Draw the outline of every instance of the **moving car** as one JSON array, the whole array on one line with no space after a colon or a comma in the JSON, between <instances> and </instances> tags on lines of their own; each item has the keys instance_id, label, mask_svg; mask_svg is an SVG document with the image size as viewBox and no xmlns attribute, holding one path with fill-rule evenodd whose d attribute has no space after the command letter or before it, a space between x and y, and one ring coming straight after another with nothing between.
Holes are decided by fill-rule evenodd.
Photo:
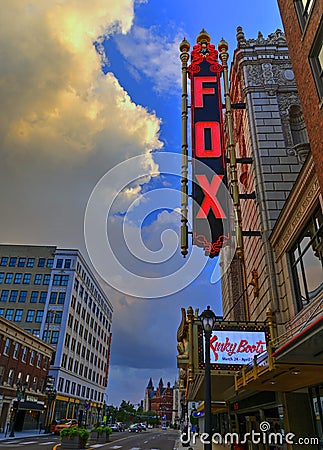
<instances>
[{"instance_id":1,"label":"moving car","mask_svg":"<svg viewBox=\"0 0 323 450\"><path fill-rule=\"evenodd\" d=\"M130 432L135 432L137 433L142 431L142 428L140 424L134 424L130 426L128 430Z\"/></svg>"},{"instance_id":2,"label":"moving car","mask_svg":"<svg viewBox=\"0 0 323 450\"><path fill-rule=\"evenodd\" d=\"M78 426L78 421L75 419L60 419L58 423L53 427L53 431L55 434L59 434L60 430L65 428L76 427Z\"/></svg>"}]
</instances>

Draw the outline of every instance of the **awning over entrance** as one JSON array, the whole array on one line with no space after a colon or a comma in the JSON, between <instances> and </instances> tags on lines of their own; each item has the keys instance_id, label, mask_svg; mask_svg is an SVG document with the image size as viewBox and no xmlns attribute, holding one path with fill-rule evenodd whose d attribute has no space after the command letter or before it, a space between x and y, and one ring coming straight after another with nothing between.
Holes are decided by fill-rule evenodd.
<instances>
[{"instance_id":1,"label":"awning over entrance","mask_svg":"<svg viewBox=\"0 0 323 450\"><path fill-rule=\"evenodd\" d=\"M19 405L18 410L24 410L39 411L43 411L44 409L44 404L39 403L30 401L22 401L24 402L20 402Z\"/></svg>"},{"instance_id":2,"label":"awning over entrance","mask_svg":"<svg viewBox=\"0 0 323 450\"><path fill-rule=\"evenodd\" d=\"M211 371L211 393L213 401L226 401L227 397L226 395L226 391L234 386L234 374L229 372L224 373L221 371ZM189 384L188 388L187 397L190 401L201 401L205 399L204 371L199 372L201 373L196 374L193 381Z\"/></svg>"}]
</instances>

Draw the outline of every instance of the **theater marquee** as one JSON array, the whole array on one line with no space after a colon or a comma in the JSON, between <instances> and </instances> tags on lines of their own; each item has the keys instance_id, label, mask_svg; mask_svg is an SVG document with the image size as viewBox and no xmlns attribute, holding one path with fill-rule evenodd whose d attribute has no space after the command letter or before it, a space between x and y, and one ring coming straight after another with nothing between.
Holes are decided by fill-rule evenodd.
<instances>
[{"instance_id":1,"label":"theater marquee","mask_svg":"<svg viewBox=\"0 0 323 450\"><path fill-rule=\"evenodd\" d=\"M268 331L267 327L249 323L248 325L236 326L238 325L219 325L219 329L213 331L210 341L210 361L213 369L220 370L239 370L244 366L253 362L254 356L265 355L267 350L268 335ZM202 329L199 330L199 359L201 368L205 364L204 355L204 351L202 335Z\"/></svg>"}]
</instances>

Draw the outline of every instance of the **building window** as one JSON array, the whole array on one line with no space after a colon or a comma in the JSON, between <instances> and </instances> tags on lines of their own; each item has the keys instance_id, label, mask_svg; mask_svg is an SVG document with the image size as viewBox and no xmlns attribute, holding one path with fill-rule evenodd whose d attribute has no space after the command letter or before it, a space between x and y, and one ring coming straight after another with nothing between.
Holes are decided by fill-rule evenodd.
<instances>
[{"instance_id":1,"label":"building window","mask_svg":"<svg viewBox=\"0 0 323 450\"><path fill-rule=\"evenodd\" d=\"M15 315L14 320L16 322L21 322L22 320L23 313L23 309L18 309L15 311Z\"/></svg>"},{"instance_id":2,"label":"building window","mask_svg":"<svg viewBox=\"0 0 323 450\"><path fill-rule=\"evenodd\" d=\"M64 353L62 357L62 362L61 364L63 368L66 368L67 358L67 354Z\"/></svg>"},{"instance_id":3,"label":"building window","mask_svg":"<svg viewBox=\"0 0 323 450\"><path fill-rule=\"evenodd\" d=\"M22 358L22 362L26 362L27 354L27 348L25 345L23 348Z\"/></svg>"},{"instance_id":4,"label":"building window","mask_svg":"<svg viewBox=\"0 0 323 450\"><path fill-rule=\"evenodd\" d=\"M9 386L13 386L14 374L14 369L10 369L8 374L8 378L7 383Z\"/></svg>"},{"instance_id":5,"label":"building window","mask_svg":"<svg viewBox=\"0 0 323 450\"><path fill-rule=\"evenodd\" d=\"M64 263L64 268L67 269L71 268L71 261L73 260L69 259L66 259Z\"/></svg>"},{"instance_id":6,"label":"building window","mask_svg":"<svg viewBox=\"0 0 323 450\"><path fill-rule=\"evenodd\" d=\"M17 257L11 257L9 263L9 267L15 267L17 263Z\"/></svg>"},{"instance_id":7,"label":"building window","mask_svg":"<svg viewBox=\"0 0 323 450\"><path fill-rule=\"evenodd\" d=\"M63 259L57 259L56 264L56 268L63 268Z\"/></svg>"},{"instance_id":8,"label":"building window","mask_svg":"<svg viewBox=\"0 0 323 450\"><path fill-rule=\"evenodd\" d=\"M49 285L50 281L50 279L51 275L49 274L45 274L44 277L43 281L43 285Z\"/></svg>"},{"instance_id":9,"label":"building window","mask_svg":"<svg viewBox=\"0 0 323 450\"><path fill-rule=\"evenodd\" d=\"M51 304L56 304L57 294L57 292L51 292L49 302Z\"/></svg>"},{"instance_id":10,"label":"building window","mask_svg":"<svg viewBox=\"0 0 323 450\"><path fill-rule=\"evenodd\" d=\"M14 348L13 357L13 358L18 359L19 350L20 346L19 343L16 343Z\"/></svg>"},{"instance_id":11,"label":"building window","mask_svg":"<svg viewBox=\"0 0 323 450\"><path fill-rule=\"evenodd\" d=\"M0 316L4 316L4 308L0 308Z\"/></svg>"},{"instance_id":12,"label":"building window","mask_svg":"<svg viewBox=\"0 0 323 450\"><path fill-rule=\"evenodd\" d=\"M16 273L15 276L14 280L14 284L20 284L22 280L22 273Z\"/></svg>"},{"instance_id":13,"label":"building window","mask_svg":"<svg viewBox=\"0 0 323 450\"><path fill-rule=\"evenodd\" d=\"M32 291L30 301L30 303L37 303L39 294L39 291Z\"/></svg>"},{"instance_id":14,"label":"building window","mask_svg":"<svg viewBox=\"0 0 323 450\"><path fill-rule=\"evenodd\" d=\"M2 257L1 259L0 266L7 266L9 258L7 257Z\"/></svg>"},{"instance_id":15,"label":"building window","mask_svg":"<svg viewBox=\"0 0 323 450\"><path fill-rule=\"evenodd\" d=\"M48 292L42 291L40 294L40 298L39 303L46 303L47 293Z\"/></svg>"},{"instance_id":16,"label":"building window","mask_svg":"<svg viewBox=\"0 0 323 450\"><path fill-rule=\"evenodd\" d=\"M71 387L71 395L75 395L76 385L76 383L74 382L72 382Z\"/></svg>"},{"instance_id":17,"label":"building window","mask_svg":"<svg viewBox=\"0 0 323 450\"><path fill-rule=\"evenodd\" d=\"M18 263L18 267L25 267L26 262L26 258L19 258Z\"/></svg>"},{"instance_id":18,"label":"building window","mask_svg":"<svg viewBox=\"0 0 323 450\"><path fill-rule=\"evenodd\" d=\"M4 348L3 350L3 354L8 356L9 354L10 346L11 342L9 338L7 338L5 342Z\"/></svg>"},{"instance_id":19,"label":"building window","mask_svg":"<svg viewBox=\"0 0 323 450\"><path fill-rule=\"evenodd\" d=\"M14 310L12 309L7 309L6 312L5 318L8 320L12 320L13 318Z\"/></svg>"},{"instance_id":20,"label":"building window","mask_svg":"<svg viewBox=\"0 0 323 450\"><path fill-rule=\"evenodd\" d=\"M70 380L66 380L65 385L65 391L64 389L65 393L69 393L70 385Z\"/></svg>"},{"instance_id":21,"label":"building window","mask_svg":"<svg viewBox=\"0 0 323 450\"><path fill-rule=\"evenodd\" d=\"M19 298L19 302L23 302L22 303L26 302L27 296L27 291L23 290L25 291L20 291Z\"/></svg>"},{"instance_id":22,"label":"building window","mask_svg":"<svg viewBox=\"0 0 323 450\"><path fill-rule=\"evenodd\" d=\"M298 311L300 310L316 297L317 294L322 291L323 287L323 219L322 212L319 207L314 213L302 231L292 248L290 254L292 271Z\"/></svg>"},{"instance_id":23,"label":"building window","mask_svg":"<svg viewBox=\"0 0 323 450\"><path fill-rule=\"evenodd\" d=\"M33 322L35 313L35 310L28 310L27 313L26 322Z\"/></svg>"},{"instance_id":24,"label":"building window","mask_svg":"<svg viewBox=\"0 0 323 450\"><path fill-rule=\"evenodd\" d=\"M50 258L48 259L47 260L47 266L48 268L52 268L53 267L54 259Z\"/></svg>"},{"instance_id":25,"label":"building window","mask_svg":"<svg viewBox=\"0 0 323 450\"><path fill-rule=\"evenodd\" d=\"M40 285L42 280L42 274L37 274L35 275L34 284L36 285Z\"/></svg>"},{"instance_id":26,"label":"building window","mask_svg":"<svg viewBox=\"0 0 323 450\"><path fill-rule=\"evenodd\" d=\"M62 391L64 382L64 379L61 377L59 377L58 387L58 391Z\"/></svg>"},{"instance_id":27,"label":"building window","mask_svg":"<svg viewBox=\"0 0 323 450\"><path fill-rule=\"evenodd\" d=\"M313 46L309 56L309 58L316 86L320 100L323 96L323 19L322 19L316 36L314 40Z\"/></svg>"},{"instance_id":28,"label":"building window","mask_svg":"<svg viewBox=\"0 0 323 450\"><path fill-rule=\"evenodd\" d=\"M16 302L18 297L18 290L12 290L10 294L9 302Z\"/></svg>"},{"instance_id":29,"label":"building window","mask_svg":"<svg viewBox=\"0 0 323 450\"><path fill-rule=\"evenodd\" d=\"M27 263L27 267L34 267L35 259L36 258L28 258Z\"/></svg>"},{"instance_id":30,"label":"building window","mask_svg":"<svg viewBox=\"0 0 323 450\"><path fill-rule=\"evenodd\" d=\"M31 274L30 273L26 273L25 275L24 273L23 284L30 284L31 276Z\"/></svg>"},{"instance_id":31,"label":"building window","mask_svg":"<svg viewBox=\"0 0 323 450\"><path fill-rule=\"evenodd\" d=\"M1 272L0 275L0 284L2 284L4 279L4 272Z\"/></svg>"},{"instance_id":32,"label":"building window","mask_svg":"<svg viewBox=\"0 0 323 450\"><path fill-rule=\"evenodd\" d=\"M57 324L61 324L63 312L61 311L56 311L56 313L54 317L54 323Z\"/></svg>"},{"instance_id":33,"label":"building window","mask_svg":"<svg viewBox=\"0 0 323 450\"><path fill-rule=\"evenodd\" d=\"M59 331L52 331L51 339L50 343L51 341L51 344L57 344L58 342L59 335Z\"/></svg>"},{"instance_id":34,"label":"building window","mask_svg":"<svg viewBox=\"0 0 323 450\"><path fill-rule=\"evenodd\" d=\"M58 299L57 303L60 304L64 304L65 300L66 294L65 292L60 292L58 295Z\"/></svg>"},{"instance_id":35,"label":"building window","mask_svg":"<svg viewBox=\"0 0 323 450\"><path fill-rule=\"evenodd\" d=\"M39 258L38 263L38 267L44 267L45 265L46 259L44 258Z\"/></svg>"},{"instance_id":36,"label":"building window","mask_svg":"<svg viewBox=\"0 0 323 450\"><path fill-rule=\"evenodd\" d=\"M34 329L32 333L33 335L34 336L35 336L39 338L40 338L40 330L36 329Z\"/></svg>"},{"instance_id":37,"label":"building window","mask_svg":"<svg viewBox=\"0 0 323 450\"><path fill-rule=\"evenodd\" d=\"M33 350L32 349L30 356L29 364L32 365L34 364L35 355L35 351Z\"/></svg>"},{"instance_id":38,"label":"building window","mask_svg":"<svg viewBox=\"0 0 323 450\"><path fill-rule=\"evenodd\" d=\"M43 318L43 313L45 313L41 310L42 311L37 311L36 314L35 322L37 323L41 323Z\"/></svg>"},{"instance_id":39,"label":"building window","mask_svg":"<svg viewBox=\"0 0 323 450\"><path fill-rule=\"evenodd\" d=\"M6 276L5 280L5 284L11 284L13 279L13 273L7 273Z\"/></svg>"},{"instance_id":40,"label":"building window","mask_svg":"<svg viewBox=\"0 0 323 450\"><path fill-rule=\"evenodd\" d=\"M314 0L296 0L295 2L295 6L300 26L302 31L304 30L311 8L313 4Z\"/></svg>"}]
</instances>

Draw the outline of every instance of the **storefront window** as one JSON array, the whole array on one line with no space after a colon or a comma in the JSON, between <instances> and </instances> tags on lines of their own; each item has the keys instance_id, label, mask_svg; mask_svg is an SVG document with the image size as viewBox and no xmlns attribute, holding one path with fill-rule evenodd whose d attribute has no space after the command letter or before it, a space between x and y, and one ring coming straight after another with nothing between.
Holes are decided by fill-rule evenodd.
<instances>
[{"instance_id":1,"label":"storefront window","mask_svg":"<svg viewBox=\"0 0 323 450\"><path fill-rule=\"evenodd\" d=\"M323 218L321 209L319 207L312 216L291 249L290 255L297 305L298 310L300 310L316 297L318 293L322 291L323 287Z\"/></svg>"}]
</instances>

